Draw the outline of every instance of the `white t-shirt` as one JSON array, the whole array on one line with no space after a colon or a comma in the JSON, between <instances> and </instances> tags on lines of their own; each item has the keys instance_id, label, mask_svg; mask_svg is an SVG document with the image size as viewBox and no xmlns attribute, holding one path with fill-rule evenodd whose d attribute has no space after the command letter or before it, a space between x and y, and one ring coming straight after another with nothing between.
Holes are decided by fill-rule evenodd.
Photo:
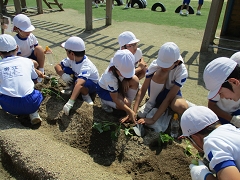
<instances>
[{"instance_id":1,"label":"white t-shirt","mask_svg":"<svg viewBox=\"0 0 240 180\"><path fill-rule=\"evenodd\" d=\"M213 168L216 172L216 173L220 171L222 169L229 166L236 166L240 172L240 129L230 124L224 124L226 125L222 125L213 131L206 137L204 139L204 144L203 148L207 159L210 161L209 166L212 171Z\"/></svg>"},{"instance_id":2,"label":"white t-shirt","mask_svg":"<svg viewBox=\"0 0 240 180\"><path fill-rule=\"evenodd\" d=\"M118 79L113 75L112 71L109 71L109 68L107 68L100 78L98 83L100 87L113 93L118 91Z\"/></svg>"},{"instance_id":3,"label":"white t-shirt","mask_svg":"<svg viewBox=\"0 0 240 180\"><path fill-rule=\"evenodd\" d=\"M32 53L33 49L34 51L35 46L39 45L38 44L37 38L31 33L27 38L21 38L17 33L14 37L14 38L16 41L19 47L18 53L17 54L22 56L23 57L29 57Z\"/></svg>"},{"instance_id":4,"label":"white t-shirt","mask_svg":"<svg viewBox=\"0 0 240 180\"><path fill-rule=\"evenodd\" d=\"M37 79L38 75L35 71L33 63L30 59L18 56L13 56L2 59L0 62L0 94L2 94L13 97L23 97L32 93L34 89L34 84L33 80Z\"/></svg>"},{"instance_id":5,"label":"white t-shirt","mask_svg":"<svg viewBox=\"0 0 240 180\"><path fill-rule=\"evenodd\" d=\"M221 99L219 94L217 95L212 99L211 100L211 101L216 102L217 106L222 110L229 113L232 113L238 110L239 108L240 110L240 99L237 101L232 100L223 98L222 97Z\"/></svg>"},{"instance_id":6,"label":"white t-shirt","mask_svg":"<svg viewBox=\"0 0 240 180\"><path fill-rule=\"evenodd\" d=\"M186 68L184 64L184 63L174 67L169 73L169 74L168 78L166 82L166 89L170 90L175 84L179 86L180 87L182 87L184 83L185 83L188 76L188 73ZM156 72L157 70L161 68L161 67L158 66L156 62L158 60L154 60L150 65L146 73L146 77L150 76Z\"/></svg>"},{"instance_id":7,"label":"white t-shirt","mask_svg":"<svg viewBox=\"0 0 240 180\"><path fill-rule=\"evenodd\" d=\"M97 83L99 78L99 74L97 69L95 65L90 61L86 55L85 55L82 61L78 62L73 61L68 58L66 58L61 61L61 65L63 66L73 68L71 69L75 72L74 76L78 78L81 78L86 80L89 79L93 81L95 83Z\"/></svg>"}]
</instances>

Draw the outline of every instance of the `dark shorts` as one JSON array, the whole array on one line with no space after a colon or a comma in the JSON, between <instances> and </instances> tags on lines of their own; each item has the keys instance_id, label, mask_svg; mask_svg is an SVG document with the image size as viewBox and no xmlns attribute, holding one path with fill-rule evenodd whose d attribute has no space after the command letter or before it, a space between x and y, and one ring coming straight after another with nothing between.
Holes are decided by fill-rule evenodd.
<instances>
[{"instance_id":1,"label":"dark shorts","mask_svg":"<svg viewBox=\"0 0 240 180\"><path fill-rule=\"evenodd\" d=\"M84 85L84 87L88 88L89 90L89 94L96 93L97 88L97 84L91 80L89 79L83 79L86 81ZM74 83L77 79L74 74L76 73L71 69L73 68L68 67L64 67L63 69L64 73L71 75L73 75L73 77Z\"/></svg>"},{"instance_id":2,"label":"dark shorts","mask_svg":"<svg viewBox=\"0 0 240 180\"><path fill-rule=\"evenodd\" d=\"M31 55L27 58L29 58L37 61L37 57L34 55L34 51L32 51Z\"/></svg>"},{"instance_id":3,"label":"dark shorts","mask_svg":"<svg viewBox=\"0 0 240 180\"><path fill-rule=\"evenodd\" d=\"M156 99L156 107L159 107L162 103L166 97L170 90L169 90L165 88L164 90L160 92ZM181 90L179 90L177 94L177 95L182 97ZM148 92L150 92L150 88L149 87ZM151 95L149 94L148 94L149 96Z\"/></svg>"},{"instance_id":4,"label":"dark shorts","mask_svg":"<svg viewBox=\"0 0 240 180\"><path fill-rule=\"evenodd\" d=\"M99 84L97 84L97 93L100 98L107 101L113 101L110 95L110 92L109 91L104 89L99 86Z\"/></svg>"},{"instance_id":5,"label":"dark shorts","mask_svg":"<svg viewBox=\"0 0 240 180\"><path fill-rule=\"evenodd\" d=\"M27 115L35 112L38 110L43 99L42 93L37 90L34 90L32 93L24 97L12 97L5 95L0 95L0 105L1 105L3 110L10 113L10 114L17 115Z\"/></svg>"},{"instance_id":6,"label":"dark shorts","mask_svg":"<svg viewBox=\"0 0 240 180\"><path fill-rule=\"evenodd\" d=\"M199 0L198 3L198 4L203 5L204 1L205 0Z\"/></svg>"},{"instance_id":7,"label":"dark shorts","mask_svg":"<svg viewBox=\"0 0 240 180\"><path fill-rule=\"evenodd\" d=\"M190 0L183 0L183 4L187 4L188 6L190 4Z\"/></svg>"}]
</instances>

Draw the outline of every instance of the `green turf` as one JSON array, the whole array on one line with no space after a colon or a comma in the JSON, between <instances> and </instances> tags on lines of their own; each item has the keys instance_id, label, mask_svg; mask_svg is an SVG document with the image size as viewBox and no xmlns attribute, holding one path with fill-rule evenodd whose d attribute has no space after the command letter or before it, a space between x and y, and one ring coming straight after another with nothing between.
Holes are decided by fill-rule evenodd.
<instances>
[{"instance_id":1,"label":"green turf","mask_svg":"<svg viewBox=\"0 0 240 180\"><path fill-rule=\"evenodd\" d=\"M198 16L194 14L187 16L180 16L179 14L175 13L175 9L182 3L182 0L163 0L159 1L153 0L147 0L147 7L143 9L134 8L128 9L124 9L125 5L118 6L115 0L115 6L113 10L113 20L121 22L123 21L136 22L144 22L158 25L162 25L177 26L183 28L205 29L206 24L211 3L211 1L205 1L201 9L202 15ZM59 2L63 3L63 8L69 8L77 10L81 13L85 13L85 0L59 0ZM104 4L98 8L93 7L93 18L101 18L105 17L105 9ZM166 12L160 12L160 8L155 11L151 11L151 6L157 2L161 2L166 8ZM196 0L194 1L192 0L190 4L194 8L195 14L198 5L198 1ZM27 0L27 6L36 6L36 0ZM219 22L222 22L223 18L223 14L222 12ZM13 4L13 0L9 0L9 4ZM47 9L47 7L43 2L43 7ZM223 13L226 5L226 2L224 4ZM221 27L221 23L218 24L219 29ZM57 6L54 7L57 8Z\"/></svg>"}]
</instances>

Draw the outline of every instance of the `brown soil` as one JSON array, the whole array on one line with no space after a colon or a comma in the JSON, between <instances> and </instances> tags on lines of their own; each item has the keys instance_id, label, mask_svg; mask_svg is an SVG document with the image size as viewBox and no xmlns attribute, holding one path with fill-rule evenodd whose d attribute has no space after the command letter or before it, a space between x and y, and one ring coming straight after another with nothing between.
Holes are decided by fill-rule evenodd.
<instances>
[{"instance_id":1,"label":"brown soil","mask_svg":"<svg viewBox=\"0 0 240 180\"><path fill-rule=\"evenodd\" d=\"M96 96L94 106L90 106L79 99L76 102L69 116L65 116L61 110L68 98L67 96L62 96L65 100L60 99L54 94L46 95L39 111L43 121L41 126L31 126L28 117L22 117L18 118L22 125L29 128L42 133L50 137L54 140L63 142L82 151L92 157L95 162L105 167L109 171L121 174L128 174L134 179L190 180L189 166L191 159L184 154L184 149L181 142L176 142L158 145L156 135L151 130L147 129L147 134L143 139L135 135L131 136L125 136L124 131L125 127L129 127L129 124L121 125L118 138L113 140L110 133L116 129L113 126L110 131L99 133L96 129L92 128L94 122L109 121L114 122L119 125L118 119L124 115L124 112L115 110L111 115L106 113L101 109L99 98ZM166 41L174 41L180 48L189 72L189 78L183 89L183 96L190 101L199 105L206 105L207 91L203 87L202 73L205 66L212 59L219 56L230 56L233 52L214 51L203 53L199 53L203 31L192 29L187 30L176 27L157 26L150 24L144 24L124 22L113 22L112 26L107 27L103 26L104 22L94 22L94 30L87 32L84 31L84 16L72 10L66 10L63 12L53 12L30 17L36 29L34 33L38 38L40 46L50 46L54 53L55 63L59 62L66 56L64 51L60 48L60 44L73 35L78 36L84 39L87 48L86 52L88 56L98 68L100 74L104 71L108 64L110 59L118 48L117 38L120 33L126 30L131 30L141 40L140 47L143 51L145 60L149 64L156 58L159 47ZM59 79L58 87L52 88L50 82L45 82L36 86L37 89L48 88L57 93L66 85ZM46 64L46 73L57 78L52 66ZM9 174L3 175L4 179L9 179ZM93 173L89 168L89 173Z\"/></svg>"}]
</instances>

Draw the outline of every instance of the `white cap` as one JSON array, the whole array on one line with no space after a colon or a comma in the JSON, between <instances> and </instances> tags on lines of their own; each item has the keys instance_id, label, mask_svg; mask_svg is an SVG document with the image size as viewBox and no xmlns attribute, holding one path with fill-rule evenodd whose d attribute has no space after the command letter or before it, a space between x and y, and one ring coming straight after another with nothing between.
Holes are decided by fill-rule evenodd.
<instances>
[{"instance_id":1,"label":"white cap","mask_svg":"<svg viewBox=\"0 0 240 180\"><path fill-rule=\"evenodd\" d=\"M136 37L133 33L129 31L124 31L126 32L121 33L118 38L118 40L120 47L121 47L127 44L132 44L136 43L140 41L139 39L136 39Z\"/></svg>"},{"instance_id":2,"label":"white cap","mask_svg":"<svg viewBox=\"0 0 240 180\"><path fill-rule=\"evenodd\" d=\"M236 62L238 62L236 63L240 65L240 52L237 52L235 53L229 58L235 61Z\"/></svg>"},{"instance_id":3,"label":"white cap","mask_svg":"<svg viewBox=\"0 0 240 180\"><path fill-rule=\"evenodd\" d=\"M135 61L136 62L138 62L142 57L142 52L140 48L137 48L137 50L135 54L134 53Z\"/></svg>"},{"instance_id":4,"label":"white cap","mask_svg":"<svg viewBox=\"0 0 240 180\"><path fill-rule=\"evenodd\" d=\"M22 14L20 14L16 15L13 19L13 26L15 26L21 30L25 32L30 32L34 30L35 28L32 24L31 26L31 22L30 20L26 15Z\"/></svg>"},{"instance_id":5,"label":"white cap","mask_svg":"<svg viewBox=\"0 0 240 180\"><path fill-rule=\"evenodd\" d=\"M74 51L77 52L84 51L85 49L85 45L83 40L79 37L74 36L69 38L68 38L66 42L62 43L61 46L68 50Z\"/></svg>"},{"instance_id":6,"label":"white cap","mask_svg":"<svg viewBox=\"0 0 240 180\"><path fill-rule=\"evenodd\" d=\"M210 109L204 106L195 106L188 108L182 115L180 123L181 127L183 133L182 136L190 136L202 130L211 125L219 120L216 114Z\"/></svg>"},{"instance_id":7,"label":"white cap","mask_svg":"<svg viewBox=\"0 0 240 180\"><path fill-rule=\"evenodd\" d=\"M162 67L163 68L168 68L172 66L174 62L176 62L178 60L184 61L183 60L180 54L180 50L178 46L174 43L172 42L168 42L164 44L160 47L160 49L158 53L158 57L156 62L158 66Z\"/></svg>"},{"instance_id":8,"label":"white cap","mask_svg":"<svg viewBox=\"0 0 240 180\"><path fill-rule=\"evenodd\" d=\"M115 54L113 58L112 65L114 65L120 72L123 77L128 78L132 78L135 73L135 68L134 66L135 60L134 56L129 50L125 49L123 50L118 50Z\"/></svg>"},{"instance_id":9,"label":"white cap","mask_svg":"<svg viewBox=\"0 0 240 180\"><path fill-rule=\"evenodd\" d=\"M208 95L208 99L211 99L215 97L218 93L222 85L235 68L237 64L236 62L228 58L224 57L219 57L221 58L217 58L212 61L206 66L204 70L203 77L205 84L206 88L210 91Z\"/></svg>"},{"instance_id":10,"label":"white cap","mask_svg":"<svg viewBox=\"0 0 240 180\"><path fill-rule=\"evenodd\" d=\"M17 44L14 38L10 35L6 34L2 34L1 36L0 34L0 52L9 52L16 49L17 48Z\"/></svg>"}]
</instances>

